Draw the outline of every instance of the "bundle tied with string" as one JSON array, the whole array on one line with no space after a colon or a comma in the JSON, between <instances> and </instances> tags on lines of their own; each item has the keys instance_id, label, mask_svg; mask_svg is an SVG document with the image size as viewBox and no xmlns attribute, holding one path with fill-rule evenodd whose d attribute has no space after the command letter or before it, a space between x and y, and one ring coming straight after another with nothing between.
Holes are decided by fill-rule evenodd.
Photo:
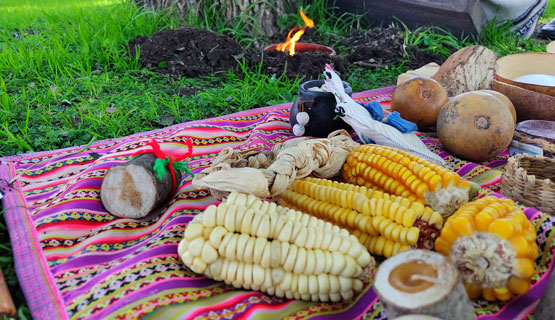
<instances>
[{"instance_id":1,"label":"bundle tied with string","mask_svg":"<svg viewBox=\"0 0 555 320\"><path fill-rule=\"evenodd\" d=\"M327 138L313 139L302 137L291 139L274 146L271 152L265 151L247 153L235 151L230 148L225 149L215 158L210 167L195 176L192 183L196 188L208 188L213 196L219 199L226 197L229 193L235 191L247 194L251 194L261 198L278 195L287 189L295 179L299 179L312 174L321 178L330 178L336 176L340 171L349 152L358 145L345 130L338 130L331 133Z\"/></svg>"},{"instance_id":2,"label":"bundle tied with string","mask_svg":"<svg viewBox=\"0 0 555 320\"><path fill-rule=\"evenodd\" d=\"M103 180L101 188L101 201L108 212L118 217L138 219L146 216L175 193L181 182L182 176L181 171L188 175L193 176L187 163L182 161L192 154L192 142L190 138L186 139L187 151L183 154L173 156L163 152L157 140L153 139L146 145L151 149L143 149L133 154L128 162L112 166L107 172Z\"/></svg>"},{"instance_id":3,"label":"bundle tied with string","mask_svg":"<svg viewBox=\"0 0 555 320\"><path fill-rule=\"evenodd\" d=\"M459 273L455 267L447 258L440 254L432 251L417 249L401 252L384 261L377 270L374 283L374 288L384 308L388 318L393 319L404 315L417 314L436 317L443 319L474 320L476 316L469 298L467 294Z\"/></svg>"}]
</instances>

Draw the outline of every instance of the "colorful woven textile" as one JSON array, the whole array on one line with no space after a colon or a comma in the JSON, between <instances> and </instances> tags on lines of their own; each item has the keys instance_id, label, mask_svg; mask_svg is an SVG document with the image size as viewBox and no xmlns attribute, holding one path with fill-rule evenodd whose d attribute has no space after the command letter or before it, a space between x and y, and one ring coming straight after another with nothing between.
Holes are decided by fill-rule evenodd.
<instances>
[{"instance_id":1,"label":"colorful woven textile","mask_svg":"<svg viewBox=\"0 0 555 320\"><path fill-rule=\"evenodd\" d=\"M292 137L288 116L289 104L241 112L218 118L192 122L122 138L95 143L82 152L79 147L61 150L13 156L0 159L1 190L4 194L3 208L13 246L18 276L35 319L94 319L115 318L122 319L145 318L168 319L269 318L304 319L387 319L369 282L353 301L342 303L311 303L270 297L258 292L242 291L193 273L182 264L177 254L177 246L189 221L207 206L216 202L207 191L193 188L189 178L182 184L173 200L148 217L138 220L116 218L105 211L98 197L103 176L112 165L124 162L154 136L167 150L186 152L185 139L191 137L194 145L192 157L188 160L194 173L198 173L209 165L212 158L225 147L244 149L263 149ZM553 263L553 227L555 220L530 207L524 211L536 226L541 253L530 293L500 304L477 301L475 305L479 319L517 319L527 317L544 291ZM421 136L425 143L444 158L454 170L482 186L478 196L499 189L500 171L492 169L505 164L506 153L483 166L459 160L442 150L437 138ZM393 88L386 88L353 95L359 102L380 101L387 107ZM7 182L21 173L12 187Z\"/></svg>"}]
</instances>

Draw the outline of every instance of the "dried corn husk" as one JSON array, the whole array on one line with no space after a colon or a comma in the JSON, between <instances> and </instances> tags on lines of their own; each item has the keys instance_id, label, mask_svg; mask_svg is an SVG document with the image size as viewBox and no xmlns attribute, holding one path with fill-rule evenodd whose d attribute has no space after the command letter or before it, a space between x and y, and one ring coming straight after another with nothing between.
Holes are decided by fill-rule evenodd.
<instances>
[{"instance_id":1,"label":"dried corn husk","mask_svg":"<svg viewBox=\"0 0 555 320\"><path fill-rule=\"evenodd\" d=\"M345 130L339 130L331 133L326 139L310 139L306 137L294 138L273 147L271 154L267 151L243 153L229 148L223 150L214 160L210 167L195 176L192 183L196 188L208 188L213 196L220 199L233 191L254 195L260 198L278 195L286 189L296 179L305 177L311 174L321 178L331 178L339 173L346 158L350 151L358 145Z\"/></svg>"}]
</instances>

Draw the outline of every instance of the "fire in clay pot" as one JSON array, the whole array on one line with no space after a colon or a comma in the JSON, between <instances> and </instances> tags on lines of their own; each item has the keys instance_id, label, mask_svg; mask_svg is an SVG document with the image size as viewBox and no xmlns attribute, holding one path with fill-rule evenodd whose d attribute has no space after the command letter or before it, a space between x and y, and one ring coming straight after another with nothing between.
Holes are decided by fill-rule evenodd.
<instances>
[{"instance_id":1,"label":"fire in clay pot","mask_svg":"<svg viewBox=\"0 0 555 320\"><path fill-rule=\"evenodd\" d=\"M300 14L305 24L303 27L295 27L290 30L288 34L285 42L278 44L273 44L268 46L264 48L265 51L278 50L278 51L287 52L292 56L298 52L320 52L331 56L335 56L336 52L330 47L318 44L298 42L302 36L305 32L306 28L314 28L314 21L307 17L301 9Z\"/></svg>"}]
</instances>

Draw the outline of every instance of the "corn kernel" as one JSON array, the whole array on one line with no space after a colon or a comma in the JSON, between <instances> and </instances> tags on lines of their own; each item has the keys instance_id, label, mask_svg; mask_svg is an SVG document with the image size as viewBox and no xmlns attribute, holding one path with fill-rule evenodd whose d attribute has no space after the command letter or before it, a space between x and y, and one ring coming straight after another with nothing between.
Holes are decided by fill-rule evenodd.
<instances>
[{"instance_id":1,"label":"corn kernel","mask_svg":"<svg viewBox=\"0 0 555 320\"><path fill-rule=\"evenodd\" d=\"M507 282L507 286L508 290L517 295L522 295L529 291L530 285L530 281L514 275L509 278Z\"/></svg>"},{"instance_id":2,"label":"corn kernel","mask_svg":"<svg viewBox=\"0 0 555 320\"><path fill-rule=\"evenodd\" d=\"M535 270L535 265L533 261L529 259L523 258L519 258L517 259L516 268L516 275L517 275L522 278L526 279L530 279L534 274Z\"/></svg>"},{"instance_id":3,"label":"corn kernel","mask_svg":"<svg viewBox=\"0 0 555 320\"><path fill-rule=\"evenodd\" d=\"M441 238L437 238L435 242L435 251L439 252L444 255L448 256L450 251L451 243L447 242L444 238L440 237Z\"/></svg>"},{"instance_id":4,"label":"corn kernel","mask_svg":"<svg viewBox=\"0 0 555 320\"><path fill-rule=\"evenodd\" d=\"M493 220L493 218L491 214L487 212L482 211L476 215L474 219L475 221L476 229L481 232L484 232L488 231L489 227L491 224Z\"/></svg>"},{"instance_id":5,"label":"corn kernel","mask_svg":"<svg viewBox=\"0 0 555 320\"><path fill-rule=\"evenodd\" d=\"M495 288L494 291L494 293L497 298L498 299L502 301L506 301L510 299L512 296L511 292L506 288Z\"/></svg>"},{"instance_id":6,"label":"corn kernel","mask_svg":"<svg viewBox=\"0 0 555 320\"><path fill-rule=\"evenodd\" d=\"M442 238L446 240L447 242L452 243L456 241L458 237L458 235L454 232L453 231L450 226L445 225L441 232L440 238Z\"/></svg>"},{"instance_id":7,"label":"corn kernel","mask_svg":"<svg viewBox=\"0 0 555 320\"><path fill-rule=\"evenodd\" d=\"M451 219L451 226L456 233L460 236L471 236L474 232L474 227L472 221L471 223L471 219L466 216L457 216L453 218L455 219Z\"/></svg>"},{"instance_id":8,"label":"corn kernel","mask_svg":"<svg viewBox=\"0 0 555 320\"><path fill-rule=\"evenodd\" d=\"M491 288L483 288L482 293L483 298L488 301L495 301L496 299L495 293L493 289Z\"/></svg>"},{"instance_id":9,"label":"corn kernel","mask_svg":"<svg viewBox=\"0 0 555 320\"><path fill-rule=\"evenodd\" d=\"M515 229L513 224L506 220L498 219L499 220L495 220L489 225L488 232L498 235L500 238L505 239L510 239L515 233Z\"/></svg>"},{"instance_id":10,"label":"corn kernel","mask_svg":"<svg viewBox=\"0 0 555 320\"><path fill-rule=\"evenodd\" d=\"M482 289L478 284L470 283L466 283L464 284L467 294L468 294L470 299L476 299L480 297L482 293Z\"/></svg>"},{"instance_id":11,"label":"corn kernel","mask_svg":"<svg viewBox=\"0 0 555 320\"><path fill-rule=\"evenodd\" d=\"M514 237L512 237L509 241L518 258L519 257L527 257L528 251L529 253L529 248L531 247L524 237L522 235L518 235Z\"/></svg>"}]
</instances>

